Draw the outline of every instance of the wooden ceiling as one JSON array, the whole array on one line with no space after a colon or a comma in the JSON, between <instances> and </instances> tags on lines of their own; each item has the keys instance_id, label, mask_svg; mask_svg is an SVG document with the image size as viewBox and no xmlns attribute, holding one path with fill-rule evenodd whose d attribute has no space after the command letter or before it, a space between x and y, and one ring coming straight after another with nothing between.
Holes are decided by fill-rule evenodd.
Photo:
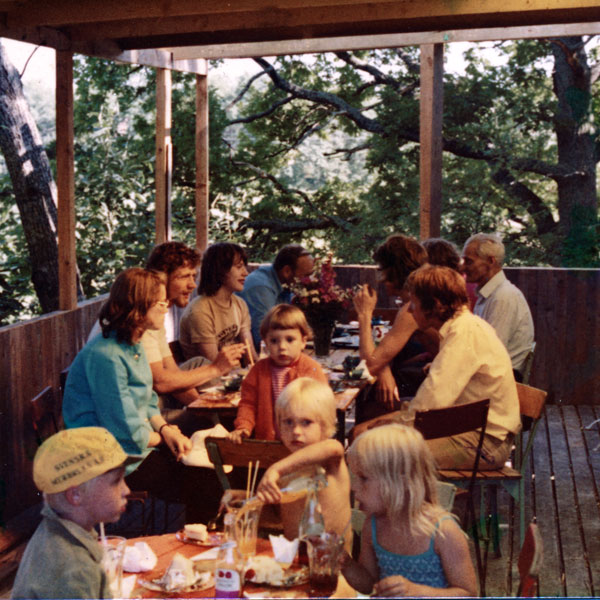
<instances>
[{"instance_id":1,"label":"wooden ceiling","mask_svg":"<svg viewBox=\"0 0 600 600\"><path fill-rule=\"evenodd\" d=\"M87 54L113 56L121 51L192 47L197 58L208 56L219 46L237 46L278 42L285 50L285 42L295 43L304 40L397 34L411 34L435 31L600 22L600 0L246 0L0 0L0 36Z\"/></svg>"}]
</instances>

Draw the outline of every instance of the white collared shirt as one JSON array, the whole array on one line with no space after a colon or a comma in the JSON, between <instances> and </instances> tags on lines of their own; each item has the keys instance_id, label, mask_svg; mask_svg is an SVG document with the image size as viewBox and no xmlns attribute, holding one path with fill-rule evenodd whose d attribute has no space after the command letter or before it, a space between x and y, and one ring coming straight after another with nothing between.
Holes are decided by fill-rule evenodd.
<instances>
[{"instance_id":1,"label":"white collared shirt","mask_svg":"<svg viewBox=\"0 0 600 600\"><path fill-rule=\"evenodd\" d=\"M490 400L486 432L503 441L508 433L518 433L521 425L517 392L510 359L504 346L490 325L464 307L452 318L444 323L440 330L440 350L430 366L428 374L411 403L411 408L418 410L434 409L466 404L485 399Z\"/></svg>"},{"instance_id":2,"label":"white collared shirt","mask_svg":"<svg viewBox=\"0 0 600 600\"><path fill-rule=\"evenodd\" d=\"M493 326L498 336L507 348L514 369L520 371L534 340L534 329L532 317L528 304L522 292L506 278L504 272L500 271L495 275L483 286L477 290L478 299L473 309L474 314L478 315Z\"/></svg>"}]
</instances>

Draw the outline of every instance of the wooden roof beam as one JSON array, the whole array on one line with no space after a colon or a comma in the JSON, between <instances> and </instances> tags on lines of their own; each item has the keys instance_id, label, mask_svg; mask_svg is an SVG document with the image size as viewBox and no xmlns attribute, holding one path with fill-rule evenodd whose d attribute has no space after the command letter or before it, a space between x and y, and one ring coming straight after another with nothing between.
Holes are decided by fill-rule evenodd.
<instances>
[{"instance_id":1,"label":"wooden roof beam","mask_svg":"<svg viewBox=\"0 0 600 600\"><path fill-rule=\"evenodd\" d=\"M450 2L443 0L371 0L238 0L226 4L226 8L221 0L171 0L167 3L163 0L102 0L55 0L43 3L38 0L22 0L18 2L0 2L0 10L5 12L6 25L13 28L32 27L44 25L58 27L68 25L150 20L168 20L173 17L186 18L236 13L274 16L278 12L290 14L315 13L304 22L317 23L328 13L335 13L338 19L343 19L345 13L352 18L362 12L371 13L367 20L384 18L408 20L416 18L479 15L497 15L499 19L503 14L516 13L520 14L565 12L582 10L587 11L597 9L600 4L595 0L488 0L454 0ZM467 22L464 26L473 26Z\"/></svg>"},{"instance_id":2,"label":"wooden roof beam","mask_svg":"<svg viewBox=\"0 0 600 600\"><path fill-rule=\"evenodd\" d=\"M61 28L72 40L86 42L102 39L114 39L125 49L189 45L197 44L246 42L338 36L367 35L448 29L479 28L497 26L530 25L595 21L600 20L600 0L571 0L567 2L556 0L531 0L524 5L521 0L458 0L450 4L445 0L430 0L426 2L407 0L401 2L376 1L362 4L352 4L343 10L338 6L288 8L283 1L282 7L243 12L224 10L222 13L98 22Z\"/></svg>"},{"instance_id":3,"label":"wooden roof beam","mask_svg":"<svg viewBox=\"0 0 600 600\"><path fill-rule=\"evenodd\" d=\"M52 48L58 51L66 51L129 64L136 64L156 68L163 68L206 76L207 70L206 60L199 58L181 57L175 58L170 50L160 49L138 50L122 50L115 42L108 40L86 43L82 42L74 43L62 32L49 28L37 28L22 30L10 30L0 27L0 36L28 43Z\"/></svg>"},{"instance_id":4,"label":"wooden roof beam","mask_svg":"<svg viewBox=\"0 0 600 600\"><path fill-rule=\"evenodd\" d=\"M181 59L202 58L206 59L243 58L292 54L305 54L346 50L361 50L458 42L476 42L555 37L575 35L600 35L600 21L590 23L575 23L564 25L543 25L533 26L421 32L417 33L403 33L362 36L322 38L266 42L176 47L164 49L171 52L175 60Z\"/></svg>"}]
</instances>

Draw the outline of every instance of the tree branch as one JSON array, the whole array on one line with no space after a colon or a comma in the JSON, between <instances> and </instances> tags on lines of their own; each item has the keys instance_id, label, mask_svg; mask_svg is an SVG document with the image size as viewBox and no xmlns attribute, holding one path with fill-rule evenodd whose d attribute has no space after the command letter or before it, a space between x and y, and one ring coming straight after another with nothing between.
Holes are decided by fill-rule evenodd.
<instances>
[{"instance_id":1,"label":"tree branch","mask_svg":"<svg viewBox=\"0 0 600 600\"><path fill-rule=\"evenodd\" d=\"M354 68L369 73L373 78L375 83L390 86L399 91L400 95L403 96L412 92L419 84L418 80L412 82L406 86L402 87L399 81L392 77L384 73L375 67L359 59L355 56L345 51L343 52L335 52L336 56Z\"/></svg>"},{"instance_id":2,"label":"tree branch","mask_svg":"<svg viewBox=\"0 0 600 600\"><path fill-rule=\"evenodd\" d=\"M541 235L555 231L557 227L551 212L539 196L522 183L517 180L507 169L501 167L491 173L493 181L504 189L508 193L522 203L535 222L538 234Z\"/></svg>"},{"instance_id":3,"label":"tree branch","mask_svg":"<svg viewBox=\"0 0 600 600\"><path fill-rule=\"evenodd\" d=\"M282 78L271 64L262 58L253 59L266 71L275 86L294 97L334 107L340 115L345 115L363 130L387 137L392 133L400 138L419 143L419 131L409 129L390 131L375 119L368 118L359 110L351 106L345 101L331 93L305 89ZM527 171L548 177L557 181L563 178L570 177L574 174L562 166L528 158L509 158L490 150L478 150L461 141L443 138L442 143L443 150L460 157L481 160L491 163L506 163L508 167L520 171Z\"/></svg>"},{"instance_id":4,"label":"tree branch","mask_svg":"<svg viewBox=\"0 0 600 600\"><path fill-rule=\"evenodd\" d=\"M229 121L226 126L230 126L234 124L243 123L249 123L259 119L267 116L271 114L280 107L290 102L294 99L291 95L285 98L274 103L266 110L261 113L256 113L252 115L245 117L240 118Z\"/></svg>"},{"instance_id":5,"label":"tree branch","mask_svg":"<svg viewBox=\"0 0 600 600\"><path fill-rule=\"evenodd\" d=\"M308 90L292 83L282 78L271 64L262 58L253 58L264 70L271 79L274 85L278 88L286 92L294 97L331 106L337 110L340 114L344 114L361 128L372 133L376 133L380 135L386 135L387 132L380 123L363 115L361 111L352 106L334 94L312 90Z\"/></svg>"},{"instance_id":6,"label":"tree branch","mask_svg":"<svg viewBox=\"0 0 600 600\"><path fill-rule=\"evenodd\" d=\"M238 102L240 101L256 80L264 75L266 73L263 71L254 75L248 80L239 93L227 106L226 109L230 108Z\"/></svg>"},{"instance_id":7,"label":"tree branch","mask_svg":"<svg viewBox=\"0 0 600 600\"><path fill-rule=\"evenodd\" d=\"M333 151L328 153L324 153L325 156L335 156L339 154L343 154L347 156L342 160L350 160L350 157L354 154L371 148L373 145L367 142L366 143L356 146L352 148L337 148Z\"/></svg>"}]
</instances>

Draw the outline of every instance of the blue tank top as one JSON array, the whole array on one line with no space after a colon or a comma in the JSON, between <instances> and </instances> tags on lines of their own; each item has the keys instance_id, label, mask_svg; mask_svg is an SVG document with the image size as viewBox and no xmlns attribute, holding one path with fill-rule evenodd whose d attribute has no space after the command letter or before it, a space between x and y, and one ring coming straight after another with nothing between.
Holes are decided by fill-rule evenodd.
<instances>
[{"instance_id":1,"label":"blue tank top","mask_svg":"<svg viewBox=\"0 0 600 600\"><path fill-rule=\"evenodd\" d=\"M453 517L448 516L444 517L437 522L428 549L424 553L415 555L402 555L391 552L381 547L377 542L376 527L376 520L373 515L371 519L372 541L376 556L380 573L380 579L390 576L401 575L415 583L440 588L447 588L449 585L443 570L440 556L434 551L434 543L439 524L442 520Z\"/></svg>"}]
</instances>

